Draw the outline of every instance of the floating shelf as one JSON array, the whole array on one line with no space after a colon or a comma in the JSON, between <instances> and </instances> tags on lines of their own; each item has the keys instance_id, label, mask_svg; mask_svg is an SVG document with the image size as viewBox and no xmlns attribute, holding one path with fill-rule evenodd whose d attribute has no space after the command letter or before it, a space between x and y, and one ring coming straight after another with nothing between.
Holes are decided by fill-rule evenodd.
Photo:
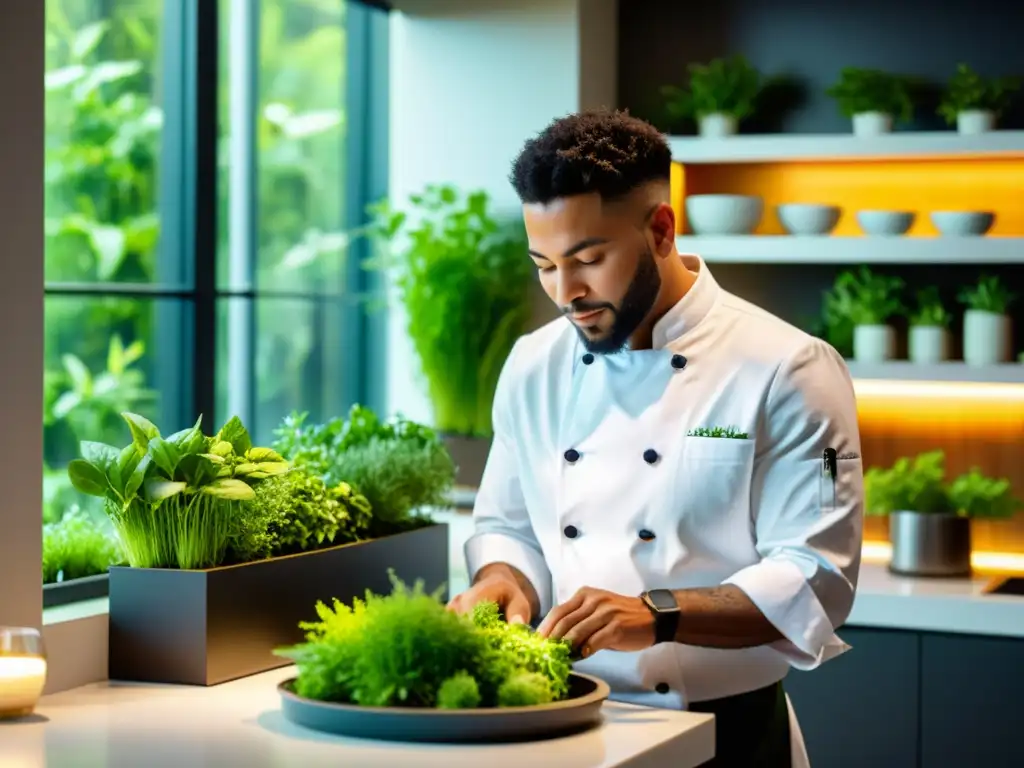
<instances>
[{"instance_id":1,"label":"floating shelf","mask_svg":"<svg viewBox=\"0 0 1024 768\"><path fill-rule=\"evenodd\" d=\"M922 364L905 361L893 361L875 364L846 361L851 375L856 380L871 380L925 382L987 383L994 384L1024 384L1024 364L1010 363L987 366L973 366L954 361L934 364Z\"/></svg>"},{"instance_id":2,"label":"floating shelf","mask_svg":"<svg viewBox=\"0 0 1024 768\"><path fill-rule=\"evenodd\" d=\"M786 235L704 236L685 235L676 237L679 252L698 254L709 263L770 264L1019 264L1024 263L1024 237L884 237L790 236Z\"/></svg>"},{"instance_id":3,"label":"floating shelf","mask_svg":"<svg viewBox=\"0 0 1024 768\"><path fill-rule=\"evenodd\" d=\"M728 164L733 163L911 159L922 160L949 158L965 159L980 158L1007 158L1024 159L1024 131L994 131L977 135L962 135L951 131L898 132L876 137L857 137L850 134L786 134L740 135L718 139L683 136L668 136L674 162L686 164Z\"/></svg>"}]
</instances>

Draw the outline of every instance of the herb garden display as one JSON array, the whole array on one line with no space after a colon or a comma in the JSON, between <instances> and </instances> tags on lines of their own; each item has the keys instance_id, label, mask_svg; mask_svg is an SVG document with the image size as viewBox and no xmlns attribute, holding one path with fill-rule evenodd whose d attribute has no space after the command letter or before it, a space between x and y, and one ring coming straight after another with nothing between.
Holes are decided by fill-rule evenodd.
<instances>
[{"instance_id":1,"label":"herb garden display","mask_svg":"<svg viewBox=\"0 0 1024 768\"><path fill-rule=\"evenodd\" d=\"M425 510L445 504L454 480L454 468L443 444L432 430L406 420L382 421L371 411L357 404L346 419L336 419L324 425L305 425L301 414L284 420L273 447L254 446L242 421L233 417L213 435L203 434L201 422L164 438L157 426L137 414L123 413L132 441L123 447L84 441L81 457L68 464L68 476L78 491L101 498L127 565L110 568L110 674L112 678L210 684L285 664L271 652L275 646L296 640L298 623L317 600L353 596L387 586L385 567L392 563L403 578L423 579L435 589L448 581L447 526L435 524Z\"/></svg>"},{"instance_id":2,"label":"herb garden display","mask_svg":"<svg viewBox=\"0 0 1024 768\"><path fill-rule=\"evenodd\" d=\"M427 593L419 581L411 588L391 574L393 589L389 595L366 594L347 605L340 600L316 605L319 621L301 623L307 634L305 643L276 650L279 655L296 663L298 676L280 685L285 715L302 725L342 734L402 740L460 741L549 734L595 722L608 691L605 683L571 672L569 642L544 638L525 625L506 624L494 602L479 603L469 616L446 611L440 592Z\"/></svg>"}]
</instances>

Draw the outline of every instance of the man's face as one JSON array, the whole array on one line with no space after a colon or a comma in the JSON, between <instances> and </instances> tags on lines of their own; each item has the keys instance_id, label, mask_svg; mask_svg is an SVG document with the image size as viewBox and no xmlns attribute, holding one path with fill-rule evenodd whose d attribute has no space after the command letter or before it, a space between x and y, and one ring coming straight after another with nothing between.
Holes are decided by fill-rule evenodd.
<instances>
[{"instance_id":1,"label":"man's face","mask_svg":"<svg viewBox=\"0 0 1024 768\"><path fill-rule=\"evenodd\" d=\"M661 287L659 268L648 238L647 216L643 208L624 202L608 206L597 194L558 199L549 205L524 205L524 219L529 241L530 255L538 269L541 284L548 296L574 324L586 348L591 352L606 353L621 350L654 307Z\"/></svg>"}]
</instances>

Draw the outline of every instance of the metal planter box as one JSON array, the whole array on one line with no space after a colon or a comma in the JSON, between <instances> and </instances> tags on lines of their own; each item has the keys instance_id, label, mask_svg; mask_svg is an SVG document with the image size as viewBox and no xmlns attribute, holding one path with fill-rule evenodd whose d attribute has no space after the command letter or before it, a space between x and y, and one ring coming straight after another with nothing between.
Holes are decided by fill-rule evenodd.
<instances>
[{"instance_id":1,"label":"metal planter box","mask_svg":"<svg viewBox=\"0 0 1024 768\"><path fill-rule=\"evenodd\" d=\"M448 525L438 524L383 538L244 564L202 570L151 569L111 567L109 577L109 679L114 680L201 685L212 685L289 665L290 661L272 655L273 649L303 641L304 634L297 624L316 619L315 604L319 600L329 603L334 597L347 603L369 590L382 595L392 592L387 570L393 568L396 576L409 585L421 579L429 592L445 584L446 601L449 576Z\"/></svg>"}]
</instances>

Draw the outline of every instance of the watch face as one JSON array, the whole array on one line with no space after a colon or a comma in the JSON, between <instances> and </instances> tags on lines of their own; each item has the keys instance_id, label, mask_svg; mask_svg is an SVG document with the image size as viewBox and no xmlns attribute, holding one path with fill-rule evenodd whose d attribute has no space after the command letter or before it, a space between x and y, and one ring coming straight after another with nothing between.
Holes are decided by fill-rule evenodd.
<instances>
[{"instance_id":1,"label":"watch face","mask_svg":"<svg viewBox=\"0 0 1024 768\"><path fill-rule=\"evenodd\" d=\"M678 606L674 597L670 590L651 590L648 594L651 603L658 611L670 611L677 610Z\"/></svg>"}]
</instances>

